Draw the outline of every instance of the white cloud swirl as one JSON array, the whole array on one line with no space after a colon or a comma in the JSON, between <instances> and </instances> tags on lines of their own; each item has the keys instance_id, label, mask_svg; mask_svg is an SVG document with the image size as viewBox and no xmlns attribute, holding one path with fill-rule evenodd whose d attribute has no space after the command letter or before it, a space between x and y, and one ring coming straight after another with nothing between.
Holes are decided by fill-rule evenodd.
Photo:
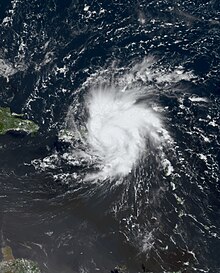
<instances>
[{"instance_id":1,"label":"white cloud swirl","mask_svg":"<svg viewBox=\"0 0 220 273\"><path fill-rule=\"evenodd\" d=\"M93 154L97 156L103 166L101 173L103 177L122 175L128 175L137 162L146 148L146 138L149 138L155 142L159 142L159 133L162 128L162 124L160 118L153 110L148 108L144 102L137 102L140 97L137 91L133 90L123 92L112 87L110 88L100 88L91 90L87 100L87 106L89 113L89 118L87 124L88 136L87 140L89 144Z\"/></svg>"}]
</instances>

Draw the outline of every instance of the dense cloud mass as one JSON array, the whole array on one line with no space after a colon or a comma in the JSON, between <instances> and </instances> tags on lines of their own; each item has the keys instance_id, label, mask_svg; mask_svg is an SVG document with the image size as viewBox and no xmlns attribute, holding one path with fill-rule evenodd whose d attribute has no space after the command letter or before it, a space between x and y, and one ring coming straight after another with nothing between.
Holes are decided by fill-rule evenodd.
<instances>
[{"instance_id":1,"label":"dense cloud mass","mask_svg":"<svg viewBox=\"0 0 220 273\"><path fill-rule=\"evenodd\" d=\"M156 142L160 141L158 134L162 125L158 117L152 110L148 109L144 103L138 103L138 93L134 90L124 91L126 92L119 91L112 88L108 90L99 88L98 90L92 90L90 96L88 103L89 117L88 126L88 140L91 147L104 164L103 173L102 175L112 176L121 175L127 175L132 169L143 152L146 146L145 139L146 137L151 138Z\"/></svg>"}]
</instances>

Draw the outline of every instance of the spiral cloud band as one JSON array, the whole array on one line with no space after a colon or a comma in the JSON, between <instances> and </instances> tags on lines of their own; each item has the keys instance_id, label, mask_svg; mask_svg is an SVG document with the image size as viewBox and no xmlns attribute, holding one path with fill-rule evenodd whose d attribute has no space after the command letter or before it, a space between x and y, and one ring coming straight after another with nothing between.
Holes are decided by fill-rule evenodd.
<instances>
[{"instance_id":1,"label":"spiral cloud band","mask_svg":"<svg viewBox=\"0 0 220 273\"><path fill-rule=\"evenodd\" d=\"M147 108L146 104L142 102L138 102L139 96L137 91L131 90L123 92L112 87L113 88L100 88L91 91L87 99L87 106L89 114L89 118L87 123L88 137L88 142L93 154L97 156L103 165L102 171L102 175L106 177L110 176L125 175L129 174L146 148L146 138L148 138L155 142L159 140L158 132L161 130L162 126L161 122L157 114L152 110Z\"/></svg>"}]
</instances>

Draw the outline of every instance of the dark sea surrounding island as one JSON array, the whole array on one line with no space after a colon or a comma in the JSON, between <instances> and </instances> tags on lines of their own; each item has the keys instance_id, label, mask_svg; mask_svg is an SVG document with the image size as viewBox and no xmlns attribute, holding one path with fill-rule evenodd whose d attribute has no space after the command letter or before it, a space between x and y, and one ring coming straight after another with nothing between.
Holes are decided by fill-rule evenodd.
<instances>
[{"instance_id":1,"label":"dark sea surrounding island","mask_svg":"<svg viewBox=\"0 0 220 273\"><path fill-rule=\"evenodd\" d=\"M0 107L9 107L13 113L22 114L24 119L35 122L40 130L34 135L9 132L0 136L0 245L10 245L15 257L33 260L40 266L42 273L172 273L220 273L220 186L219 182L220 136L220 0L160 0L156 1L104 0L85 1L75 0L0 0ZM127 149L136 143L133 127L143 128L139 141L146 146L139 152L135 149L120 157L120 144L109 156L109 146L119 140L113 133L103 147L95 150L97 154L89 153L91 144L95 147L94 141L100 141L89 136L93 125L89 120L88 108L96 113L96 101L87 94L99 94L100 109L106 113L108 106L102 108L102 103L110 101L118 107L114 112L114 125L124 116L119 112L127 107L135 113L124 120L126 127L115 129L122 138L121 145L128 141ZM149 122L145 131L138 114L138 106L146 115L145 108L149 109ZM131 171L127 174L127 164L122 167L121 162L128 162L136 152L139 157ZM109 163L112 158L119 160L109 167L100 158L100 152ZM105 126L101 136L104 140L109 127ZM135 98L135 102L130 106L131 98ZM116 95L122 91L124 96Z\"/></svg>"}]
</instances>

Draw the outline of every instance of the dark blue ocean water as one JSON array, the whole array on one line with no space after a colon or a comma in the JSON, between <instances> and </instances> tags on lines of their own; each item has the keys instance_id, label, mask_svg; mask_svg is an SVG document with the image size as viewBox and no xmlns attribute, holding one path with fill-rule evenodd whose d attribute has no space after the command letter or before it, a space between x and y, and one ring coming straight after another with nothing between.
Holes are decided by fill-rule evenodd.
<instances>
[{"instance_id":1,"label":"dark blue ocean water","mask_svg":"<svg viewBox=\"0 0 220 273\"><path fill-rule=\"evenodd\" d=\"M36 136L28 136L8 134L0 137L0 228L5 241L12 246L15 256L32 259L38 262L44 273L119 272L173 272L196 273L203 272L220 273L220 198L219 178L220 144L220 95L220 2L216 0L202 1L143 1L15 0L10 1L0 0L0 106L7 106L17 113L23 113L25 118L35 121L41 128ZM83 98L90 88L103 82L108 85L125 86L131 77L131 84L146 91L146 98L148 105L160 107L166 129L174 142L165 149L164 153L173 171L167 176L161 166L161 160L155 147L148 146L149 152L137 168L119 184L117 180L107 181L99 185L83 181L82 177L94 168L83 160L79 162L74 153L80 141L71 136L71 140L61 137L61 132L72 129L71 119L75 119L78 127L85 125L87 116ZM145 71L147 63L151 63L149 69Z\"/></svg>"}]
</instances>

